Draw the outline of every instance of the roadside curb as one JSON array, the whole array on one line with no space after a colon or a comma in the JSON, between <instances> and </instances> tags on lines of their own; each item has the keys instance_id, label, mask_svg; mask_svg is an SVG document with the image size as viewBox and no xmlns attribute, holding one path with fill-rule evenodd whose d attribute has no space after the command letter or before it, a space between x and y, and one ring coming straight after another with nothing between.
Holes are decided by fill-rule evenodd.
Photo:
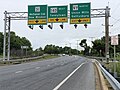
<instances>
[{"instance_id":1,"label":"roadside curb","mask_svg":"<svg viewBox=\"0 0 120 90\"><path fill-rule=\"evenodd\" d=\"M107 86L104 78L99 66L98 66L97 62L94 62L96 68L98 72L99 77L98 77L100 80L100 86L102 90L108 90L108 86Z\"/></svg>"}]
</instances>

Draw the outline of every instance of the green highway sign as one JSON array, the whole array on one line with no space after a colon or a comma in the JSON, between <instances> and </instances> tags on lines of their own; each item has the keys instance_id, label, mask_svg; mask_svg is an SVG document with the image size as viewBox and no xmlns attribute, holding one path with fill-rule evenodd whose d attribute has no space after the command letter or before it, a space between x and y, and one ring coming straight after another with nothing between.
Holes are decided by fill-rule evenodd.
<instances>
[{"instance_id":1,"label":"green highway sign","mask_svg":"<svg viewBox=\"0 0 120 90\"><path fill-rule=\"evenodd\" d=\"M29 5L28 8L28 25L42 25L47 24L47 5Z\"/></svg>"},{"instance_id":2,"label":"green highway sign","mask_svg":"<svg viewBox=\"0 0 120 90\"><path fill-rule=\"evenodd\" d=\"M64 22L68 22L68 13L67 15L68 11L68 6L49 6L48 9L48 22L51 23L55 23Z\"/></svg>"},{"instance_id":3,"label":"green highway sign","mask_svg":"<svg viewBox=\"0 0 120 90\"><path fill-rule=\"evenodd\" d=\"M84 24L87 23L85 24L91 23L91 3L78 3L74 4L70 4L70 24Z\"/></svg>"}]
</instances>

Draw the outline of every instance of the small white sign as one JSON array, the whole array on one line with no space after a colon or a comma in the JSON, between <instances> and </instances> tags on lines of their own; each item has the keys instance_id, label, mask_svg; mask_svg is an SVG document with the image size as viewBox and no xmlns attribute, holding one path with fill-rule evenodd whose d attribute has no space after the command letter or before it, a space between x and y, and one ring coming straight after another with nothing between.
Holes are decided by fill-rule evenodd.
<instances>
[{"instance_id":1,"label":"small white sign","mask_svg":"<svg viewBox=\"0 0 120 90\"><path fill-rule=\"evenodd\" d=\"M111 36L111 45L118 45L118 35L114 35L116 36Z\"/></svg>"},{"instance_id":2,"label":"small white sign","mask_svg":"<svg viewBox=\"0 0 120 90\"><path fill-rule=\"evenodd\" d=\"M28 49L30 47L26 46L21 46L21 49Z\"/></svg>"},{"instance_id":3,"label":"small white sign","mask_svg":"<svg viewBox=\"0 0 120 90\"><path fill-rule=\"evenodd\" d=\"M35 12L40 12L40 7L35 7Z\"/></svg>"},{"instance_id":4,"label":"small white sign","mask_svg":"<svg viewBox=\"0 0 120 90\"><path fill-rule=\"evenodd\" d=\"M73 5L73 10L75 10L73 11L78 10L78 5Z\"/></svg>"},{"instance_id":5,"label":"small white sign","mask_svg":"<svg viewBox=\"0 0 120 90\"><path fill-rule=\"evenodd\" d=\"M57 13L58 12L57 8L51 8L50 11L50 13Z\"/></svg>"}]
</instances>

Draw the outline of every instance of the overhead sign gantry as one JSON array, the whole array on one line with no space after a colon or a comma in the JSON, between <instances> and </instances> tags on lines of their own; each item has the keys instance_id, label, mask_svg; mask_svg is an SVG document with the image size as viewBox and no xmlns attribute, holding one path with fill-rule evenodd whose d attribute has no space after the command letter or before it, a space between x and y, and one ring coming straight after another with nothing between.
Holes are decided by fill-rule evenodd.
<instances>
[{"instance_id":1,"label":"overhead sign gantry","mask_svg":"<svg viewBox=\"0 0 120 90\"><path fill-rule=\"evenodd\" d=\"M5 11L4 14L5 14L4 23L5 23L4 26L5 24L4 29L4 38L3 53L3 61L5 61L6 57L6 53L7 55L7 59L9 62L10 57L9 59L10 53L10 25L11 27L10 22L12 20L28 20L28 25L42 25L47 24L48 20L47 19L48 15L47 12L48 14L47 9L47 5L45 5L45 8L44 5L40 5L36 6L37 5L30 5L32 6L27 6L33 10L29 11L30 10L29 8L28 12L9 12ZM96 18L105 17L105 27L106 35L105 33L106 39L106 46L105 44L106 50L105 48L106 54L106 56L108 59L107 55L109 55L109 20L110 14L109 16L110 8L106 7L106 8L95 9L91 9L91 4L90 6L89 4L88 6L90 10L89 16L91 17L84 17L86 18L80 17L82 18L78 21L80 22L81 20L81 23L91 23L91 19L89 18ZM78 7L79 5L80 3L76 4L71 4L71 8L72 6L74 11L75 10L77 11L79 7ZM32 13L41 13L40 15L42 15L43 17L47 17L45 18L41 18L36 15L38 14L29 14ZM67 11L68 17L69 18L73 16L70 16L70 12L69 10ZM41 14L42 10L46 10L45 11L44 15L42 12ZM79 22L77 21L73 22L75 23L72 22L71 25L72 23L74 24ZM85 11L87 15L89 13ZM8 39L8 42L5 40ZM85 10L87 9L88 11L87 7ZM42 27L41 27L42 29L44 28ZM8 33L8 34L5 33L9 32ZM82 7L81 4L80 6ZM41 8L43 8L44 6L44 9ZM76 19L78 20L77 17ZM76 6L77 4L78 6Z\"/></svg>"}]
</instances>

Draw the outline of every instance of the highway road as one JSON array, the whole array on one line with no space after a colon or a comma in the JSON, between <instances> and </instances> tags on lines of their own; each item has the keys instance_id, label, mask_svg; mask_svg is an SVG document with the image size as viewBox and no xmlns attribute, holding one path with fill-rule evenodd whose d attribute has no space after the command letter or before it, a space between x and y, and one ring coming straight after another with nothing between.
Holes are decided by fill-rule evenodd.
<instances>
[{"instance_id":1,"label":"highway road","mask_svg":"<svg viewBox=\"0 0 120 90\"><path fill-rule=\"evenodd\" d=\"M35 62L26 63L22 64L7 66L0 66L0 90L95 90L95 83L94 68L92 62L86 58L81 57L77 56L64 56L62 57L56 58L48 60L41 61Z\"/></svg>"}]
</instances>

